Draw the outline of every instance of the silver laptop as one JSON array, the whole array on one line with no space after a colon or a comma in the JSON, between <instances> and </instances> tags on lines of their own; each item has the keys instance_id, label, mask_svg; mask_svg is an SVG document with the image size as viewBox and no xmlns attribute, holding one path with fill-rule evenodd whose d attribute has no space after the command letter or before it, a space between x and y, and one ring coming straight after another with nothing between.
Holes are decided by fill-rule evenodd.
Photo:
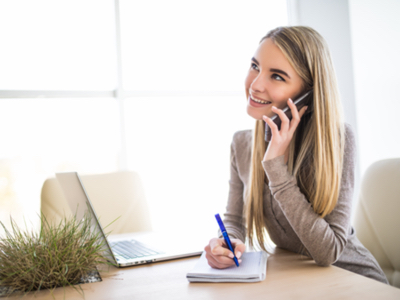
<instances>
[{"instance_id":1,"label":"silver laptop","mask_svg":"<svg viewBox=\"0 0 400 300\"><path fill-rule=\"evenodd\" d=\"M117 266L122 267L143 264L180 258L199 255L203 252L203 245L201 245L194 240L188 243L187 238L182 236L175 241L168 238L168 242L162 240L162 237L154 233L141 234L138 238L112 239L106 236L88 196L81 180L76 172L68 172L64 173L56 173L56 177L64 193L72 212L76 213L77 220L81 220L87 212L92 216L92 228L103 238L104 248L107 258ZM184 240L181 244L178 240Z\"/></svg>"}]
</instances>

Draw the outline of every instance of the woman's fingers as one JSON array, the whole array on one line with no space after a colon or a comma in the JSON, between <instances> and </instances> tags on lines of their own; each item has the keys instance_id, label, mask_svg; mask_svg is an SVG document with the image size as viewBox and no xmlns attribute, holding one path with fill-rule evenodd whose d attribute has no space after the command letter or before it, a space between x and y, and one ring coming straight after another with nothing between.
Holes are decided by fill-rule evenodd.
<instances>
[{"instance_id":1,"label":"woman's fingers","mask_svg":"<svg viewBox=\"0 0 400 300\"><path fill-rule=\"evenodd\" d=\"M286 114L283 111L283 110L276 108L278 107L272 106L272 108L273 112L277 114L281 121L281 127L280 131L283 132L287 132L289 129L289 125L290 121ZM289 101L288 102L289 104Z\"/></svg>"},{"instance_id":2,"label":"woman's fingers","mask_svg":"<svg viewBox=\"0 0 400 300\"><path fill-rule=\"evenodd\" d=\"M297 126L300 121L299 111L298 110L296 106L290 98L289 97L288 104L288 105L291 110L292 118L290 126L291 130L293 127L297 127Z\"/></svg>"},{"instance_id":3,"label":"woman's fingers","mask_svg":"<svg viewBox=\"0 0 400 300\"><path fill-rule=\"evenodd\" d=\"M279 131L277 125L269 118L263 115L263 119L271 129L272 137L271 141L270 141L263 159L265 161L270 160L281 155L285 155L287 161L287 153L290 142L299 123L301 118L304 114L307 108L307 107L302 108L299 113L297 108L290 98L288 101L288 105L291 110L292 116L291 121L282 110L273 107L273 111L278 115L282 122L280 130Z\"/></svg>"},{"instance_id":4,"label":"woman's fingers","mask_svg":"<svg viewBox=\"0 0 400 300\"><path fill-rule=\"evenodd\" d=\"M263 120L267 123L271 130L272 136L276 136L279 132L279 130L277 126L272 120L272 119L264 115L263 116Z\"/></svg>"},{"instance_id":5,"label":"woman's fingers","mask_svg":"<svg viewBox=\"0 0 400 300\"><path fill-rule=\"evenodd\" d=\"M294 132L300 122L301 118L304 114L307 108L307 106L303 107L299 112L295 104L289 98L288 105L290 107L292 115L292 118L290 124L290 129L289 129L291 133L295 133Z\"/></svg>"},{"instance_id":6,"label":"woman's fingers","mask_svg":"<svg viewBox=\"0 0 400 300\"><path fill-rule=\"evenodd\" d=\"M234 251L237 258L239 259L241 256L245 251L246 246L245 245L241 240L237 239L232 239L231 241L234 248Z\"/></svg>"},{"instance_id":7,"label":"woman's fingers","mask_svg":"<svg viewBox=\"0 0 400 300\"><path fill-rule=\"evenodd\" d=\"M209 244L210 244L211 252L214 256L225 256L233 258L233 255L231 251L223 246L225 243L223 239L217 239L215 238L211 240Z\"/></svg>"},{"instance_id":8,"label":"woman's fingers","mask_svg":"<svg viewBox=\"0 0 400 300\"><path fill-rule=\"evenodd\" d=\"M226 268L235 264L233 259L234 255L230 250L226 248L224 239L219 239L215 238L211 239L209 243L204 249L206 253L206 257L209 265L214 268ZM236 239L232 239L231 241L236 253L236 247L241 254L245 251L245 245L240 240ZM239 259L239 264L241 261Z\"/></svg>"},{"instance_id":9,"label":"woman's fingers","mask_svg":"<svg viewBox=\"0 0 400 300\"><path fill-rule=\"evenodd\" d=\"M290 132L288 133L293 134L295 130L300 122L301 118L304 114L307 109L307 106L302 108L299 112L296 106L290 98L287 103L288 103L288 105L291 110L292 118L289 120L288 116L283 112L284 111L273 106L272 109L278 116L281 120L281 127L279 131L282 133ZM269 124L266 119L264 116L264 120Z\"/></svg>"},{"instance_id":10,"label":"woman's fingers","mask_svg":"<svg viewBox=\"0 0 400 300\"><path fill-rule=\"evenodd\" d=\"M299 114L300 119L301 119L303 115L304 115L308 108L308 106L303 107L300 111Z\"/></svg>"},{"instance_id":11,"label":"woman's fingers","mask_svg":"<svg viewBox=\"0 0 400 300\"><path fill-rule=\"evenodd\" d=\"M208 262L211 267L221 269L229 267L235 264L233 259L222 256L213 256L206 252L206 258Z\"/></svg>"}]
</instances>

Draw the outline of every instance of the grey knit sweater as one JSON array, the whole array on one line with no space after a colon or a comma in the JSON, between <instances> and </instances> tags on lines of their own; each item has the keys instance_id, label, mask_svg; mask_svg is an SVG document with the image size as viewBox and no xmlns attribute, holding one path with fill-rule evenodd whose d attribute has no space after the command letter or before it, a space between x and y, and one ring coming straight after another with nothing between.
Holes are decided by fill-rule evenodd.
<instances>
[{"instance_id":1,"label":"grey knit sweater","mask_svg":"<svg viewBox=\"0 0 400 300\"><path fill-rule=\"evenodd\" d=\"M389 283L376 260L357 238L350 222L354 181L355 149L355 140L352 130L346 125L345 151L341 187L338 201L334 210L324 218L319 217L314 211L310 203L301 192L294 177L290 175L284 162L284 155L262 163L269 181L264 187L264 215L265 224L271 239L277 246L294 252L308 255L319 265L323 266L334 265L385 283ZM230 236L245 241L246 234L245 221L243 214L244 198L244 193L248 185L251 157L252 134L250 130L235 132L231 146L231 171L229 197L224 222Z\"/></svg>"}]
</instances>

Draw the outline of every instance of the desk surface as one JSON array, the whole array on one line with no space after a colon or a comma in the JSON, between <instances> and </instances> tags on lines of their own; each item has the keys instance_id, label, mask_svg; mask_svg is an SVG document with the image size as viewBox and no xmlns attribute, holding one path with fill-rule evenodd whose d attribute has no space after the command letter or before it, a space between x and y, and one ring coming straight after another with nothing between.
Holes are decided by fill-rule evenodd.
<instances>
[{"instance_id":1,"label":"desk surface","mask_svg":"<svg viewBox=\"0 0 400 300\"><path fill-rule=\"evenodd\" d=\"M319 267L311 260L299 255L278 248L268 259L266 280L258 283L189 283L186 278L186 273L194 267L198 257L189 258L119 269L112 267L100 274L104 281L81 285L84 292L85 299L144 299L148 300L159 299L246 299L278 299L400 299L400 289L395 288L365 277L333 266L325 267ZM58 288L53 292L55 299L84 299L73 288ZM22 299L54 299L49 291L40 291L34 295L32 294L27 295Z\"/></svg>"}]
</instances>

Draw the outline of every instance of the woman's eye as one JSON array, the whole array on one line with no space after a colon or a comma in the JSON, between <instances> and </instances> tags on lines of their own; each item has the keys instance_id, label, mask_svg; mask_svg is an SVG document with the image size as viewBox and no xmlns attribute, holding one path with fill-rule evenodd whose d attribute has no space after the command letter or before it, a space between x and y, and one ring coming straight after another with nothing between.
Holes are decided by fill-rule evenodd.
<instances>
[{"instance_id":1,"label":"woman's eye","mask_svg":"<svg viewBox=\"0 0 400 300\"><path fill-rule=\"evenodd\" d=\"M276 74L272 74L272 76L271 77L276 80L281 81L285 81L280 75Z\"/></svg>"},{"instance_id":2,"label":"woman's eye","mask_svg":"<svg viewBox=\"0 0 400 300\"><path fill-rule=\"evenodd\" d=\"M258 66L254 63L252 63L251 66L251 68L258 71L259 70Z\"/></svg>"}]
</instances>

